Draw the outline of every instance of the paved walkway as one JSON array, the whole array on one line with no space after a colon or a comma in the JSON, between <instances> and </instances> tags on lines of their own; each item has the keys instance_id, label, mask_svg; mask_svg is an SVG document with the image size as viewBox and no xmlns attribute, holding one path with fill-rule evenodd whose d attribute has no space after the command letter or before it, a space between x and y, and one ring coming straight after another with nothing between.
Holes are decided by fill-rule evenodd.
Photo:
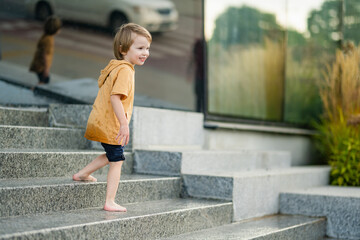
<instances>
[{"instance_id":1,"label":"paved walkway","mask_svg":"<svg viewBox=\"0 0 360 240\"><path fill-rule=\"evenodd\" d=\"M69 79L55 74L51 74L51 80L50 84L44 85L37 85L38 80L36 75L30 72L25 68L21 66L2 61L0 61L0 80L2 81L0 90L3 96L8 92L15 93L15 85L28 89L35 89L35 93L37 93L39 99L38 104L43 106L48 100L48 103L57 102L87 104L92 104L94 101L98 91L97 80L89 78L75 79ZM139 106L165 108L185 110L179 106L160 100L136 94L135 97L135 105ZM16 91L18 98L11 98L8 96L0 102L2 104L19 104L28 100L29 100L28 104L36 104L37 102L29 91L24 89ZM11 84L11 85L3 83L5 82Z\"/></svg>"}]
</instances>

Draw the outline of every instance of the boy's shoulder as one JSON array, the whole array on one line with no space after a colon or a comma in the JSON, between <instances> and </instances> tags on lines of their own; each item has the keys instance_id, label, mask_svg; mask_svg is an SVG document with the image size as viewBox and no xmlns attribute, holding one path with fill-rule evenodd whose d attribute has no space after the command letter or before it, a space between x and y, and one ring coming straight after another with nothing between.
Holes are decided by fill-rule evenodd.
<instances>
[{"instance_id":1,"label":"boy's shoulder","mask_svg":"<svg viewBox=\"0 0 360 240\"><path fill-rule=\"evenodd\" d=\"M117 63L114 67L112 71L112 72L117 74L122 73L126 73L133 74L135 71L133 66L126 61L124 60L117 60L116 59Z\"/></svg>"},{"instance_id":2,"label":"boy's shoulder","mask_svg":"<svg viewBox=\"0 0 360 240\"><path fill-rule=\"evenodd\" d=\"M122 64L117 66L113 69L120 71L121 70L134 72L134 69L129 66L130 65L124 64Z\"/></svg>"},{"instance_id":3,"label":"boy's shoulder","mask_svg":"<svg viewBox=\"0 0 360 240\"><path fill-rule=\"evenodd\" d=\"M117 61L117 64L119 68L129 69L130 70L134 71L134 66L132 64L125 60L114 60Z\"/></svg>"},{"instance_id":4,"label":"boy's shoulder","mask_svg":"<svg viewBox=\"0 0 360 240\"><path fill-rule=\"evenodd\" d=\"M45 34L40 38L43 40L49 41L54 40L54 36L52 35L45 35Z\"/></svg>"},{"instance_id":5,"label":"boy's shoulder","mask_svg":"<svg viewBox=\"0 0 360 240\"><path fill-rule=\"evenodd\" d=\"M44 35L40 38L39 42L43 44L52 44L50 43L54 42L54 37L50 35Z\"/></svg>"}]
</instances>

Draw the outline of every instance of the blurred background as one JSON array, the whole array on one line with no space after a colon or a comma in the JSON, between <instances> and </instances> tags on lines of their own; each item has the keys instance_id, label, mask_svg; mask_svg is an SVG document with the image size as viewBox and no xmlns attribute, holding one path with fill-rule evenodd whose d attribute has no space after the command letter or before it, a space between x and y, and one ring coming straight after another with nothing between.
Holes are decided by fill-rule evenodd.
<instances>
[{"instance_id":1,"label":"blurred background","mask_svg":"<svg viewBox=\"0 0 360 240\"><path fill-rule=\"evenodd\" d=\"M103 1L81 0L63 1L49 0L0 0L0 37L1 63L28 69L38 40L42 33L42 20L48 15L54 13L64 19L64 26L61 31L55 38L55 53L51 71L53 83L71 81L87 78L96 81L102 68L113 58L112 44L114 27L127 21L136 22L145 26L154 34L149 57L144 66L136 67L136 94L145 101L138 101L137 105L205 112L205 117L212 120L248 122L258 124L275 124L308 127L312 121L320 116L322 111L318 87L329 64L335 59L335 48L340 48L350 42L357 46L360 38L360 0L224 0L220 2L215 0L132 0ZM6 93L5 86L1 86L1 95Z\"/></svg>"},{"instance_id":2,"label":"blurred background","mask_svg":"<svg viewBox=\"0 0 360 240\"><path fill-rule=\"evenodd\" d=\"M124 0L102 1L92 0L52 1L0 0L0 15L1 47L2 57L1 61L28 69L34 53L37 42L43 32L43 20L49 15L54 14L60 17L64 21L64 25L59 34L55 36L55 50L53 62L50 72L51 76L51 83L59 81L70 81L87 78L97 80L101 71L113 57L113 28L125 22L135 22L144 26L153 33L153 40L150 51L150 57L143 67L136 67L136 95L147 97L148 101L154 100L152 105L162 107L190 110L195 110L195 100L191 73L189 71L189 63L192 57L192 48L196 39L202 37L201 1L188 0L174 1L156 0L152 1L136 0Z\"/></svg>"},{"instance_id":3,"label":"blurred background","mask_svg":"<svg viewBox=\"0 0 360 240\"><path fill-rule=\"evenodd\" d=\"M225 0L220 3L210 0L205 0L205 36L207 44L207 52L208 112L209 116L215 118L240 119L250 122L258 122L279 123L298 126L308 126L322 114L322 110L318 87L324 80L324 75L328 70L328 66L334 61L336 49L341 48L348 44L357 46L360 39L359 33L360 23L360 0L273 0L269 1L257 0Z\"/></svg>"}]
</instances>

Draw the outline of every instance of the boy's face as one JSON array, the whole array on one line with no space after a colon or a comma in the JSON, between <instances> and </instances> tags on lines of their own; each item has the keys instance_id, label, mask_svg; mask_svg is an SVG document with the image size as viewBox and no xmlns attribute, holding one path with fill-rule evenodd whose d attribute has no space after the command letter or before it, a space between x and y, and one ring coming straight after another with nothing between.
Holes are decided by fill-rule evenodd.
<instances>
[{"instance_id":1,"label":"boy's face","mask_svg":"<svg viewBox=\"0 0 360 240\"><path fill-rule=\"evenodd\" d=\"M124 59L134 65L143 65L145 61L149 56L149 52L150 44L146 37L140 35L134 34L134 41L132 45L130 47L127 53L122 53L124 57Z\"/></svg>"}]
</instances>

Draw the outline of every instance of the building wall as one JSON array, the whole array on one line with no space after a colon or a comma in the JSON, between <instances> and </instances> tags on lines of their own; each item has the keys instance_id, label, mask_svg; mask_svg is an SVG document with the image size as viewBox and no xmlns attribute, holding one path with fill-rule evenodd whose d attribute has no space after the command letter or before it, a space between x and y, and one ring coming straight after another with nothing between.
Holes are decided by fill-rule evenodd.
<instances>
[{"instance_id":1,"label":"building wall","mask_svg":"<svg viewBox=\"0 0 360 240\"><path fill-rule=\"evenodd\" d=\"M203 148L215 150L242 150L240 149L252 150L286 151L291 153L291 165L294 166L315 164L319 163L316 157L316 153L311 136L312 135L295 133L268 132L252 130L240 130L219 128L215 130L205 130L205 144Z\"/></svg>"},{"instance_id":2,"label":"building wall","mask_svg":"<svg viewBox=\"0 0 360 240\"><path fill-rule=\"evenodd\" d=\"M133 131L132 136L134 149L175 150L179 151L194 150L254 150L285 151L290 152L292 159L292 165L307 165L316 163L316 156L311 138L313 132L300 129L291 129L271 127L261 127L254 125L227 125L223 123L210 123L214 126L216 124L217 128L210 129L204 127L204 121L203 114L199 113L187 112L170 110L151 108L135 107L133 117Z\"/></svg>"}]
</instances>

